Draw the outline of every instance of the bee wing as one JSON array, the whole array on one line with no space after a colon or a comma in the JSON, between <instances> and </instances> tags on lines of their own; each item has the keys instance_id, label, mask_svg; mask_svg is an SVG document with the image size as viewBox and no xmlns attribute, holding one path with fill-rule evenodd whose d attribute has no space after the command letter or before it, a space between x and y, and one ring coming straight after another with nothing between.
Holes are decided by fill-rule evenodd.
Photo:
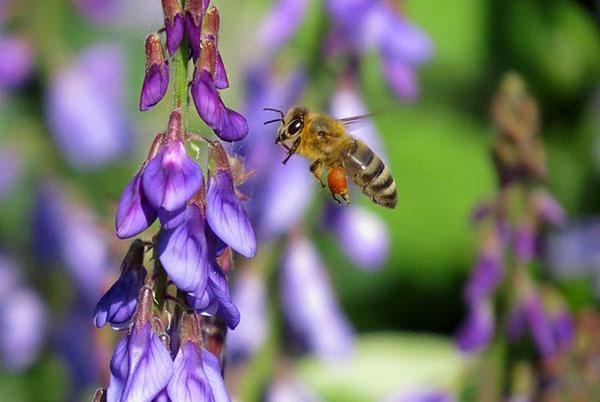
<instances>
[{"instance_id":1,"label":"bee wing","mask_svg":"<svg viewBox=\"0 0 600 402\"><path fill-rule=\"evenodd\" d=\"M337 120L340 122L345 126L348 127L355 124L363 122L374 115L374 113L369 113L369 114L347 117L339 119Z\"/></svg>"}]
</instances>

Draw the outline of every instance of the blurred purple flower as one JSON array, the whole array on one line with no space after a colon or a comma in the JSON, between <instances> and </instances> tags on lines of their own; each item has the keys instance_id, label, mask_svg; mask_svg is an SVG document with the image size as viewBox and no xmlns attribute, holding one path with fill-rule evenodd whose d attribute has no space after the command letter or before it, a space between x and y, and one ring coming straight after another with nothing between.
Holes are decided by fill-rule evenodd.
<instances>
[{"instance_id":1,"label":"blurred purple flower","mask_svg":"<svg viewBox=\"0 0 600 402\"><path fill-rule=\"evenodd\" d=\"M127 116L123 95L125 68L125 57L121 49L115 45L102 44L91 46L81 53L75 61L52 78L46 100L46 115L51 132L58 146L66 160L77 168L86 170L100 168L116 160L129 150L132 142L132 128Z\"/></svg>"},{"instance_id":2,"label":"blurred purple flower","mask_svg":"<svg viewBox=\"0 0 600 402\"><path fill-rule=\"evenodd\" d=\"M267 292L266 285L261 275L250 271L247 269L240 274L236 279L233 285L231 296L233 302L239 309L241 317L243 317L235 331L231 331L227 337L227 347L226 352L230 360L235 361L248 358L252 356L259 350L266 340L269 323L267 315Z\"/></svg>"},{"instance_id":3,"label":"blurred purple flower","mask_svg":"<svg viewBox=\"0 0 600 402\"><path fill-rule=\"evenodd\" d=\"M523 314L528 327L538 351L542 357L548 357L552 355L556 352L556 343L554 337L552 325L548 315L545 310L541 299L536 295L531 295L523 301Z\"/></svg>"},{"instance_id":4,"label":"blurred purple flower","mask_svg":"<svg viewBox=\"0 0 600 402\"><path fill-rule=\"evenodd\" d=\"M384 399L384 402L455 402L456 398L451 394L447 392L435 391L421 391L419 392L406 393L399 396L394 396Z\"/></svg>"},{"instance_id":5,"label":"blurred purple flower","mask_svg":"<svg viewBox=\"0 0 600 402\"><path fill-rule=\"evenodd\" d=\"M520 262L525 263L529 263L534 258L536 250L536 239L535 228L528 224L522 224L515 229L514 240L513 247L516 259Z\"/></svg>"},{"instance_id":6,"label":"blurred purple flower","mask_svg":"<svg viewBox=\"0 0 600 402\"><path fill-rule=\"evenodd\" d=\"M340 248L358 267L369 270L374 270L378 268L387 261L389 250L389 235L387 227L381 218L367 209L359 206L354 205L349 207L337 207L333 206L328 209L328 216L327 221L334 231L337 239L340 244Z\"/></svg>"},{"instance_id":7,"label":"blurred purple flower","mask_svg":"<svg viewBox=\"0 0 600 402\"><path fill-rule=\"evenodd\" d=\"M11 370L17 371L25 369L32 364L39 354L45 338L46 326L46 312L43 302L37 294L26 288L17 286L0 295L0 325L3 331L3 335L0 339L0 355L3 365ZM2 277L2 281L11 279Z\"/></svg>"},{"instance_id":8,"label":"blurred purple flower","mask_svg":"<svg viewBox=\"0 0 600 402\"><path fill-rule=\"evenodd\" d=\"M106 269L110 264L107 242L102 233L95 223L95 218L89 210L67 198L66 191L57 183L51 180L38 189L33 217L33 226L34 248L38 257L49 262L58 262L66 267L73 280L80 296L92 306L100 295Z\"/></svg>"},{"instance_id":9,"label":"blurred purple flower","mask_svg":"<svg viewBox=\"0 0 600 402\"><path fill-rule=\"evenodd\" d=\"M469 303L476 303L492 296L503 278L502 255L500 250L486 251L485 249L480 256L471 274L464 290L465 300Z\"/></svg>"},{"instance_id":10,"label":"blurred purple flower","mask_svg":"<svg viewBox=\"0 0 600 402\"><path fill-rule=\"evenodd\" d=\"M286 377L277 379L269 385L264 401L267 402L319 402L320 400L310 389L297 381L295 379Z\"/></svg>"},{"instance_id":11,"label":"blurred purple flower","mask_svg":"<svg viewBox=\"0 0 600 402\"><path fill-rule=\"evenodd\" d=\"M160 261L176 286L183 291L203 293L208 281L208 250L205 234L205 219L196 203L192 203L186 207L185 216L185 222L170 230L164 230L160 237L158 245L158 254Z\"/></svg>"},{"instance_id":12,"label":"blurred purple flower","mask_svg":"<svg viewBox=\"0 0 600 402\"><path fill-rule=\"evenodd\" d=\"M143 265L145 246L141 240L136 240L131 246L122 264L120 277L102 297L97 304L94 314L95 325L100 329L108 322L115 327L119 327L128 326L137 305L137 299L139 292L143 285L147 272Z\"/></svg>"},{"instance_id":13,"label":"blurred purple flower","mask_svg":"<svg viewBox=\"0 0 600 402\"><path fill-rule=\"evenodd\" d=\"M495 326L492 306L489 301L480 301L476 303L468 305L467 317L462 326L459 330L456 339L458 348L462 351L467 353L480 351L489 345L493 337Z\"/></svg>"},{"instance_id":14,"label":"blurred purple flower","mask_svg":"<svg viewBox=\"0 0 600 402\"><path fill-rule=\"evenodd\" d=\"M567 219L565 211L555 198L547 191L542 191L538 190L534 196L534 204L539 215L547 222L553 225L558 226L565 224Z\"/></svg>"},{"instance_id":15,"label":"blurred purple flower","mask_svg":"<svg viewBox=\"0 0 600 402\"><path fill-rule=\"evenodd\" d=\"M0 170L2 173L0 176L0 201L2 201L8 197L14 187L19 181L21 176L22 164L20 156L15 149L9 148L2 148L0 151Z\"/></svg>"},{"instance_id":16,"label":"blurred purple flower","mask_svg":"<svg viewBox=\"0 0 600 402\"><path fill-rule=\"evenodd\" d=\"M354 343L353 331L339 307L324 267L313 245L306 239L302 237L292 237L282 259L280 285L280 296L285 320L294 334L305 343L309 350L323 359L336 359L348 356L352 351Z\"/></svg>"},{"instance_id":17,"label":"blurred purple flower","mask_svg":"<svg viewBox=\"0 0 600 402\"><path fill-rule=\"evenodd\" d=\"M120 1L116 0L73 0L80 12L93 22L99 24L106 24L112 21L117 15L120 9Z\"/></svg>"},{"instance_id":18,"label":"blurred purple flower","mask_svg":"<svg viewBox=\"0 0 600 402\"><path fill-rule=\"evenodd\" d=\"M257 37L260 48L268 54L274 54L293 36L301 24L306 12L308 8L308 0L277 0L268 13L263 19L258 29Z\"/></svg>"},{"instance_id":19,"label":"blurred purple flower","mask_svg":"<svg viewBox=\"0 0 600 402\"><path fill-rule=\"evenodd\" d=\"M2 54L4 62L0 64L0 89L6 89L14 88L22 84L28 79L32 72L34 55L33 49L29 41L20 37L4 35L0 37L0 54Z\"/></svg>"},{"instance_id":20,"label":"blurred purple flower","mask_svg":"<svg viewBox=\"0 0 600 402\"><path fill-rule=\"evenodd\" d=\"M552 319L553 332L557 345L560 350L566 350L570 349L574 339L575 335L575 326L573 320L571 316L566 310L562 310L557 313Z\"/></svg>"},{"instance_id":21,"label":"blurred purple flower","mask_svg":"<svg viewBox=\"0 0 600 402\"><path fill-rule=\"evenodd\" d=\"M213 232L224 242L232 248L247 258L251 258L255 256L256 252L256 240L254 230L248 216L235 192L231 175L227 172L223 170L219 170L210 178L206 197L207 205L206 215L207 220Z\"/></svg>"}]
</instances>

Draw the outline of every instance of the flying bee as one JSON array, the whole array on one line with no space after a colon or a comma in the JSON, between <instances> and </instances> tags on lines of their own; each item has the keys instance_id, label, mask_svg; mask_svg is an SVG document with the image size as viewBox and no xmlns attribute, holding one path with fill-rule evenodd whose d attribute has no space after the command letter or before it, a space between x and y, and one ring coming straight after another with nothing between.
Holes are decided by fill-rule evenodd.
<instances>
[{"instance_id":1,"label":"flying bee","mask_svg":"<svg viewBox=\"0 0 600 402\"><path fill-rule=\"evenodd\" d=\"M379 156L374 152L362 141L349 135L347 131L347 126L367 116L362 116L340 119L336 119L326 114L309 111L307 107L295 106L288 110L286 114L276 109L264 108L281 114L281 118L265 122L267 124L280 121L281 125L278 130L274 143L281 144L288 152L282 163L284 164L296 153L307 158L311 161L309 169L324 188L322 177L323 171L327 168L327 183L333 198L339 203L337 196L341 197L345 202L349 204L346 176L350 178L363 192L377 204L389 208L395 208L397 201L397 190L394 178Z\"/></svg>"}]
</instances>

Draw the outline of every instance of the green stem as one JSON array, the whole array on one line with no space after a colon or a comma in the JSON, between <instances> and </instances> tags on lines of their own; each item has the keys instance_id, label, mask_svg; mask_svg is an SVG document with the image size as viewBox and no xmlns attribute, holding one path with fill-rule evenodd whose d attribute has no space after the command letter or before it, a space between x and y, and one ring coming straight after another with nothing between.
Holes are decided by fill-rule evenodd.
<instances>
[{"instance_id":1,"label":"green stem","mask_svg":"<svg viewBox=\"0 0 600 402\"><path fill-rule=\"evenodd\" d=\"M189 51L187 39L184 37L180 45L170 61L170 76L172 80L173 109L180 108L181 110L182 122L182 130L187 133L188 121L188 54ZM185 7L185 0L181 4Z\"/></svg>"}]
</instances>

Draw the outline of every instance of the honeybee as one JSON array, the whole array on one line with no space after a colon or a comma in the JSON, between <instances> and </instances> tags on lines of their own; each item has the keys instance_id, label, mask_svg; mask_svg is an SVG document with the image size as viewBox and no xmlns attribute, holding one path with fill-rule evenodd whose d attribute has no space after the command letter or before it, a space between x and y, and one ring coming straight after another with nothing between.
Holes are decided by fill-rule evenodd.
<instances>
[{"instance_id":1,"label":"honeybee","mask_svg":"<svg viewBox=\"0 0 600 402\"><path fill-rule=\"evenodd\" d=\"M367 116L362 116L340 119L336 119L324 113L312 112L307 107L293 106L286 114L276 109L264 108L281 114L281 118L265 122L267 124L280 121L281 125L278 130L275 143L280 144L287 150L287 154L282 163L284 164L296 153L310 160L310 171L321 184L325 188L322 178L323 171L327 168L327 184L333 198L339 203L338 195L346 204L350 201L347 188L346 175L376 204L389 208L394 208L397 203L397 190L394 178L379 156L368 147L364 142L349 135L346 126Z\"/></svg>"}]
</instances>

